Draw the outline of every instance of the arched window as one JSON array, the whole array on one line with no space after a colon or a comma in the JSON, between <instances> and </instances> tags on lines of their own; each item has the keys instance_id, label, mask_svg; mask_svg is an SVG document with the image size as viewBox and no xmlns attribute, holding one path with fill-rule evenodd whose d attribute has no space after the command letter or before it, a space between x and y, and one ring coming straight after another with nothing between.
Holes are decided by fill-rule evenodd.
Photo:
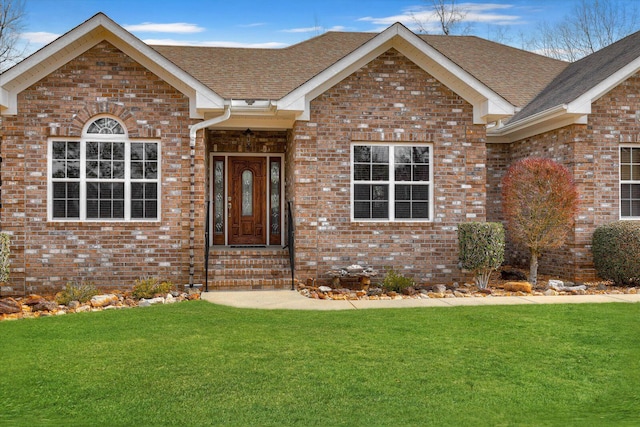
<instances>
[{"instance_id":1,"label":"arched window","mask_svg":"<svg viewBox=\"0 0 640 427\"><path fill-rule=\"evenodd\" d=\"M60 140L50 140L50 177L49 217L53 220L159 220L159 166L160 158L159 143L155 141L132 141L128 138L125 127L116 119L107 116L97 118L87 124L80 141Z\"/></svg>"}]
</instances>

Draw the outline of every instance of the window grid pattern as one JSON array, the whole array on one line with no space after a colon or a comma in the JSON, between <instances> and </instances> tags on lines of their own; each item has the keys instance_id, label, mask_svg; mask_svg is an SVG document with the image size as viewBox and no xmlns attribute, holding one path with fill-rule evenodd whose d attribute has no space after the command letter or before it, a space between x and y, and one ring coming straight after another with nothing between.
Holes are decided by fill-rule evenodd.
<instances>
[{"instance_id":1,"label":"window grid pattern","mask_svg":"<svg viewBox=\"0 0 640 427\"><path fill-rule=\"evenodd\" d=\"M131 217L136 219L141 218L149 219L157 217L158 203L158 186L157 182L158 174L158 143L131 143L130 161L131 169Z\"/></svg>"},{"instance_id":2,"label":"window grid pattern","mask_svg":"<svg viewBox=\"0 0 640 427\"><path fill-rule=\"evenodd\" d=\"M640 146L638 147L620 147L620 214L622 218L640 218Z\"/></svg>"},{"instance_id":3,"label":"window grid pattern","mask_svg":"<svg viewBox=\"0 0 640 427\"><path fill-rule=\"evenodd\" d=\"M79 180L80 176L80 142L53 141L52 146L52 165L51 169L52 183L52 190L53 194L52 201L53 216L65 218L78 218L80 215L80 184Z\"/></svg>"},{"instance_id":4,"label":"window grid pattern","mask_svg":"<svg viewBox=\"0 0 640 427\"><path fill-rule=\"evenodd\" d=\"M352 153L353 157L353 166L352 211L354 220L423 221L430 220L430 194L431 190L430 147L425 145L416 146L400 145L354 145Z\"/></svg>"},{"instance_id":5,"label":"window grid pattern","mask_svg":"<svg viewBox=\"0 0 640 427\"><path fill-rule=\"evenodd\" d=\"M79 141L50 141L50 214L52 219L99 220L124 220L157 219L159 215L159 144L155 142L128 142L123 128L116 120L108 118L100 118L88 125L86 137Z\"/></svg>"}]
</instances>

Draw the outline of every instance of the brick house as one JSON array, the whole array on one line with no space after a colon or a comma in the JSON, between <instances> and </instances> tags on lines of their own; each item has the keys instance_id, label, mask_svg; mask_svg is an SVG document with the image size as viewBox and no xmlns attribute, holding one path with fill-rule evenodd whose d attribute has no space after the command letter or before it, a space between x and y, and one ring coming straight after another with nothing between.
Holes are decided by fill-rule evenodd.
<instances>
[{"instance_id":1,"label":"brick house","mask_svg":"<svg viewBox=\"0 0 640 427\"><path fill-rule=\"evenodd\" d=\"M104 286L129 285L138 277L157 276L180 284L205 282L205 249L209 247L208 280L209 289L284 288L290 285L288 237L294 235L295 277L327 279L327 271L353 264L393 267L424 282L449 282L466 279L457 267L457 224L469 221L500 221L500 181L511 162L531 155L550 157L566 165L573 173L583 200L568 247L541 259L540 271L580 281L595 276L588 242L596 226L622 218L640 218L640 75L640 32L575 63L568 64L475 37L419 36L398 23L379 34L331 32L282 50L146 45L103 14L98 14L0 75L2 230L12 235L11 292L40 292L85 279ZM510 252L511 262L523 259L515 247Z\"/></svg>"}]
</instances>

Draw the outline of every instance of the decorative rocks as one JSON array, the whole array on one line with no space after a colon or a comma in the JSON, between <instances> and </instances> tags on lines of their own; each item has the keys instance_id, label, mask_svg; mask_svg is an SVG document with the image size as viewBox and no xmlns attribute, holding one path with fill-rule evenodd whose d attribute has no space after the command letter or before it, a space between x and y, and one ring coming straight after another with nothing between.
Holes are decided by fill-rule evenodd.
<instances>
[{"instance_id":1,"label":"decorative rocks","mask_svg":"<svg viewBox=\"0 0 640 427\"><path fill-rule=\"evenodd\" d=\"M577 293L588 290L587 289L586 285L570 286L565 285L563 281L559 280L549 280L548 284L548 288L557 291L561 291Z\"/></svg>"},{"instance_id":2,"label":"decorative rocks","mask_svg":"<svg viewBox=\"0 0 640 427\"><path fill-rule=\"evenodd\" d=\"M0 300L0 314L7 314L18 313L22 311L22 305L12 298L5 298Z\"/></svg>"},{"instance_id":3,"label":"decorative rocks","mask_svg":"<svg viewBox=\"0 0 640 427\"><path fill-rule=\"evenodd\" d=\"M43 317L63 315L67 313L77 313L119 309L139 306L142 307L157 304L167 304L200 299L200 293L195 291L187 292L173 292L161 297L138 301L130 297L127 291L124 296L116 293L96 295L88 302L71 301L67 306L59 305L50 297L46 298L38 295L30 295L24 298L0 298L0 320Z\"/></svg>"},{"instance_id":4,"label":"decorative rocks","mask_svg":"<svg viewBox=\"0 0 640 427\"><path fill-rule=\"evenodd\" d=\"M508 282L503 285L503 289L506 291L511 292L516 292L531 293L532 291L532 285L528 282Z\"/></svg>"},{"instance_id":5,"label":"decorative rocks","mask_svg":"<svg viewBox=\"0 0 640 427\"><path fill-rule=\"evenodd\" d=\"M97 295L91 298L90 305L95 308L108 306L118 302L118 297L114 294L107 294L105 295Z\"/></svg>"}]
</instances>

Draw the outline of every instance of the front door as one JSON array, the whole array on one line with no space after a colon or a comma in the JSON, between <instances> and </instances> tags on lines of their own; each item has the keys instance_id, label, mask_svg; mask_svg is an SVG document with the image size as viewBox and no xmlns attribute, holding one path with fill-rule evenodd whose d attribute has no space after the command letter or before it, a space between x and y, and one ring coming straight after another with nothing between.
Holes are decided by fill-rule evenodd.
<instances>
[{"instance_id":1,"label":"front door","mask_svg":"<svg viewBox=\"0 0 640 427\"><path fill-rule=\"evenodd\" d=\"M266 201L267 197L266 158L262 157L229 157L229 174L228 178L229 186L229 209L228 213L229 221L229 245L266 245Z\"/></svg>"}]
</instances>

